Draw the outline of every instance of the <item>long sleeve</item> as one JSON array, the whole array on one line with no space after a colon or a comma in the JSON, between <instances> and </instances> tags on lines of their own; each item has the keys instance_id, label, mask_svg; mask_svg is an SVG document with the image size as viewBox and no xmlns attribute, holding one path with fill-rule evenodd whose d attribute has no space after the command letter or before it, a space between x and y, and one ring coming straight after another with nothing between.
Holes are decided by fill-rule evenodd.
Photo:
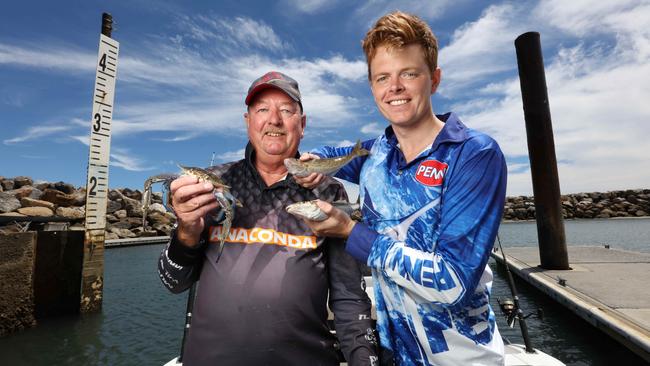
<instances>
[{"instance_id":1,"label":"long sleeve","mask_svg":"<svg viewBox=\"0 0 650 366\"><path fill-rule=\"evenodd\" d=\"M434 251L418 250L416 245L407 245L408 235L391 236L378 233L362 224L358 223L348 239L348 251L361 261L366 260L369 266L385 272L397 285L427 300L446 306L453 306L460 303L475 290L486 265L498 228L502 214L505 196L506 178L506 167L503 155L496 144L491 144L486 147L472 151L471 155L460 158L447 183L440 202L436 200L430 203L440 205L441 217L437 241L428 246Z\"/></svg>"},{"instance_id":2,"label":"long sleeve","mask_svg":"<svg viewBox=\"0 0 650 366\"><path fill-rule=\"evenodd\" d=\"M342 351L349 365L371 365L373 360L377 359L377 347L374 334L374 328L371 318L371 303L365 291L365 287L359 263L345 251L344 243L341 239L328 238L327 244L330 288L329 305L333 312L336 329Z\"/></svg>"},{"instance_id":3,"label":"long sleeve","mask_svg":"<svg viewBox=\"0 0 650 366\"><path fill-rule=\"evenodd\" d=\"M173 293L179 293L184 291L190 287L198 278L200 273L204 257L204 246L203 239L197 248L189 248L184 246L176 240L176 232L175 229L172 233L170 241L161 253L158 262L158 272L163 285Z\"/></svg>"}]
</instances>

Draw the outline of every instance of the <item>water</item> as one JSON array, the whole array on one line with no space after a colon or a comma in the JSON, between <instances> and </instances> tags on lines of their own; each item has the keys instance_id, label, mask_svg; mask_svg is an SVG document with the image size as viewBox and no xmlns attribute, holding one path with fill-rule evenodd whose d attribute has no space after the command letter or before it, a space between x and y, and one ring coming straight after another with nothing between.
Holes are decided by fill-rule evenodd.
<instances>
[{"instance_id":1,"label":"water","mask_svg":"<svg viewBox=\"0 0 650 366\"><path fill-rule=\"evenodd\" d=\"M156 263L162 244L136 247L113 249L105 251L105 282L103 311L98 314L44 321L36 327L0 339L0 365L161 365L178 355L183 329L186 294L172 295L161 285L156 272ZM572 366L595 365L642 365L646 364L628 350L576 316L557 305L533 288L520 281L516 281L522 307L527 314L540 307L544 312L544 321L531 316L527 321L534 346ZM571 244L609 244L614 248L650 252L650 218L649 219L566 221L567 242ZM534 222L503 223L499 235L505 247L536 245L536 227ZM493 308L498 309L496 299L510 296L504 272L491 261L491 265L495 274L492 302ZM503 317L498 315L498 324L502 335L514 343L523 343L519 330L508 328Z\"/></svg>"}]
</instances>

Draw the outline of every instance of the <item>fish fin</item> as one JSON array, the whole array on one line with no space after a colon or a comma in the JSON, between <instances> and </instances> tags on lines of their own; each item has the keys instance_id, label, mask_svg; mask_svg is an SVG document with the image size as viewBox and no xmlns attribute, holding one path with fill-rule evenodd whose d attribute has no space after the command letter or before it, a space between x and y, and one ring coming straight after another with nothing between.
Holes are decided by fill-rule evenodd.
<instances>
[{"instance_id":1,"label":"fish fin","mask_svg":"<svg viewBox=\"0 0 650 366\"><path fill-rule=\"evenodd\" d=\"M371 153L369 151L362 147L360 139L358 139L350 155L355 156L363 156L368 155Z\"/></svg>"}]
</instances>

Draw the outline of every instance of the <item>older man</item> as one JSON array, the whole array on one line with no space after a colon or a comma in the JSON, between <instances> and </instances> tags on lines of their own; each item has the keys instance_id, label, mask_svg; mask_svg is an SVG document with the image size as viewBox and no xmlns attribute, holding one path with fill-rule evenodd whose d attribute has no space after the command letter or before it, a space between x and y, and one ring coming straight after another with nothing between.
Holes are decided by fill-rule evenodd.
<instances>
[{"instance_id":1,"label":"older man","mask_svg":"<svg viewBox=\"0 0 650 366\"><path fill-rule=\"evenodd\" d=\"M230 186L232 194L244 205L237 211L221 255L215 243L222 226L211 222L207 215L219 207L212 193L213 186L188 175L171 183L172 204L179 220L170 242L161 255L159 271L163 283L173 292L182 292L200 279L190 333L185 345L184 365L338 365L337 350L341 349L350 365L369 365L374 363L376 344L370 318L370 302L363 288L361 272L355 260L345 252L343 240L315 236L304 222L287 213L284 208L290 203L316 199L331 201L347 198L342 185L334 180L329 180L313 189L301 188L288 174L283 162L285 158L298 156L298 147L306 125L298 84L295 80L279 72L270 72L253 82L244 101L248 108L244 115L249 140L243 160L210 168ZM338 339L330 333L327 323L328 293L330 307L334 313Z\"/></svg>"}]
</instances>

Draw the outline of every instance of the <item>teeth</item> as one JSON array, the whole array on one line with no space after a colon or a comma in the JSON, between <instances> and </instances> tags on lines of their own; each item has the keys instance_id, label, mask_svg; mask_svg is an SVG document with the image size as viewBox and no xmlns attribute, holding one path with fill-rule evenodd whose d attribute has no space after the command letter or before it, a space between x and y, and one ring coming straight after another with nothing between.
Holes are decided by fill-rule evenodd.
<instances>
[{"instance_id":1,"label":"teeth","mask_svg":"<svg viewBox=\"0 0 650 366\"><path fill-rule=\"evenodd\" d=\"M282 134L280 133L271 132L267 132L266 135L268 135L274 137L282 136Z\"/></svg>"},{"instance_id":2,"label":"teeth","mask_svg":"<svg viewBox=\"0 0 650 366\"><path fill-rule=\"evenodd\" d=\"M389 104L394 106L401 105L407 103L407 101L406 99L402 99L400 100L394 100L389 102Z\"/></svg>"}]
</instances>

